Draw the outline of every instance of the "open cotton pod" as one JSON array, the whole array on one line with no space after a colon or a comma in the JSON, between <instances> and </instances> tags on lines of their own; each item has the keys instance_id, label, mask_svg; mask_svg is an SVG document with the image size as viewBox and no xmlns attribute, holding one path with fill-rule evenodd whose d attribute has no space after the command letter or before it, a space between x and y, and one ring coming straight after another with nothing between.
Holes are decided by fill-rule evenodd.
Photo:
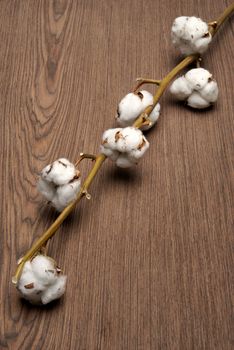
<instances>
[{"instance_id":1,"label":"open cotton pod","mask_svg":"<svg viewBox=\"0 0 234 350\"><path fill-rule=\"evenodd\" d=\"M172 41L176 48L180 50L182 54L187 55L198 53L204 53L208 48L209 44L212 40L212 36L209 31L208 24L199 18L192 16L193 17L181 16L175 19L172 26L171 33Z\"/></svg>"},{"instance_id":2,"label":"open cotton pod","mask_svg":"<svg viewBox=\"0 0 234 350\"><path fill-rule=\"evenodd\" d=\"M218 86L216 81L212 78L212 74L207 70L202 68L196 68L190 70L183 76L176 79L172 84L170 88L170 92L179 100L185 100L190 107L200 109L207 108L217 100L218 96Z\"/></svg>"},{"instance_id":3,"label":"open cotton pod","mask_svg":"<svg viewBox=\"0 0 234 350\"><path fill-rule=\"evenodd\" d=\"M117 166L123 168L127 168L137 164L140 159L144 155L145 151L149 148L149 143L146 139L141 130L134 127L127 127L125 128L118 128L106 130L103 135L101 148L101 152L115 162Z\"/></svg>"},{"instance_id":4,"label":"open cotton pod","mask_svg":"<svg viewBox=\"0 0 234 350\"><path fill-rule=\"evenodd\" d=\"M149 106L153 104L153 95L149 92L144 90L142 91L127 94L120 102L118 106L117 111L116 119L118 123L121 127L131 126L135 121L145 109ZM145 125L140 129L145 130L151 128L155 124L159 117L160 113L160 104L158 103L154 108L150 114L148 118L149 124Z\"/></svg>"},{"instance_id":5,"label":"open cotton pod","mask_svg":"<svg viewBox=\"0 0 234 350\"><path fill-rule=\"evenodd\" d=\"M24 266L22 271L21 276L17 284L17 288L21 294L23 298L27 300L33 304L47 304L52 301L61 297L65 292L67 276L61 274L61 270L56 266L56 262L51 258L47 256L42 255L38 255L31 260L32 261L27 261Z\"/></svg>"},{"instance_id":6,"label":"open cotton pod","mask_svg":"<svg viewBox=\"0 0 234 350\"><path fill-rule=\"evenodd\" d=\"M38 189L42 194L58 211L62 211L65 207L75 199L79 191L81 186L80 173L70 161L64 158L61 158L46 166L42 171L37 186Z\"/></svg>"}]
</instances>

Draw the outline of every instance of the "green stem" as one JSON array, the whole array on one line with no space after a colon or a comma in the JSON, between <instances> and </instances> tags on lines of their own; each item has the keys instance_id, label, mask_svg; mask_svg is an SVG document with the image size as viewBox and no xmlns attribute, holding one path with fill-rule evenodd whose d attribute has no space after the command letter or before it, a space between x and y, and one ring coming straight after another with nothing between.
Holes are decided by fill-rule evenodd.
<instances>
[{"instance_id":1,"label":"green stem","mask_svg":"<svg viewBox=\"0 0 234 350\"><path fill-rule=\"evenodd\" d=\"M234 3L232 4L224 10L224 11L216 21L213 21L217 23L215 26L211 26L211 29L210 27L209 31L213 37L215 35L223 23L233 14L234 10Z\"/></svg>"}]
</instances>

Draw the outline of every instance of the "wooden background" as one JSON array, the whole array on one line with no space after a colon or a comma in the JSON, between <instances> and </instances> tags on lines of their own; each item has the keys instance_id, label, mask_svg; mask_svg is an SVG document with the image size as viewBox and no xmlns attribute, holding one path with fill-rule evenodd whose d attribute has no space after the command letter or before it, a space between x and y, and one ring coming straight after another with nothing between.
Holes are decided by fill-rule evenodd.
<instances>
[{"instance_id":1,"label":"wooden background","mask_svg":"<svg viewBox=\"0 0 234 350\"><path fill-rule=\"evenodd\" d=\"M160 79L180 60L170 41L170 29L173 19L179 15L197 15L206 20L214 20L230 2L222 0L193 1L81 0L74 1L2 0L0 4L0 26L1 30L0 63L1 165L2 173L1 189L2 209L0 247L1 349L34 349L116 350L199 349L209 350L231 349L234 344L231 287L231 269L233 265L233 253L231 249L233 190L233 23L230 19L217 35L203 61L204 66L213 73L220 87L220 97L214 108L201 112L189 109L173 101L167 92L161 100L162 112L158 124L147 136L151 146L143 160L136 168L124 171L116 170L112 162L106 161L91 188L92 201L84 200L64 224L50 244L49 251L69 277L64 299L42 308L33 307L22 301L11 283L17 260L56 217L55 210L48 208L36 189L36 180L41 168L62 155L76 161L79 152L98 152L102 132L113 125L117 102L133 87L136 76L143 76ZM87 174L90 164L82 164L83 175Z\"/></svg>"}]
</instances>

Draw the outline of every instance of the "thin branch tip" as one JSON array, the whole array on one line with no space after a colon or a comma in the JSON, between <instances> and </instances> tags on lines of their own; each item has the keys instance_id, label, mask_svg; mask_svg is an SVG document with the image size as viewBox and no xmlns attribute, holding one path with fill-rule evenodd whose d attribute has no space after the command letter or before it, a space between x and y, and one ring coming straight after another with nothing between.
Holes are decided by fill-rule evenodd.
<instances>
[{"instance_id":1,"label":"thin branch tip","mask_svg":"<svg viewBox=\"0 0 234 350\"><path fill-rule=\"evenodd\" d=\"M85 159L91 159L92 161L96 160L96 155L83 153L80 153L80 156L78 160L76 161L75 166L77 167L79 163Z\"/></svg>"},{"instance_id":2,"label":"thin branch tip","mask_svg":"<svg viewBox=\"0 0 234 350\"><path fill-rule=\"evenodd\" d=\"M12 279L12 283L15 285L19 284L18 283L18 280L15 275L14 277L13 275Z\"/></svg>"},{"instance_id":3,"label":"thin branch tip","mask_svg":"<svg viewBox=\"0 0 234 350\"><path fill-rule=\"evenodd\" d=\"M139 77L139 78L136 79L136 80L138 83L134 88L132 91L133 93L137 93L136 92L142 85L147 84L154 84L160 86L161 82L161 80L158 80L146 78Z\"/></svg>"}]
</instances>

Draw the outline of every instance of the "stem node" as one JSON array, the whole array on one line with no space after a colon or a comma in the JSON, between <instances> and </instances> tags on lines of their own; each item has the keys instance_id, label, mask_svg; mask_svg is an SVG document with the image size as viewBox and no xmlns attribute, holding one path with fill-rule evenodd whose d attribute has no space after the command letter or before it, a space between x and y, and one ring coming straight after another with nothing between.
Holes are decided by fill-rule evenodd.
<instances>
[{"instance_id":1,"label":"stem node","mask_svg":"<svg viewBox=\"0 0 234 350\"><path fill-rule=\"evenodd\" d=\"M86 189L82 191L82 193L86 198L86 199L90 200L91 199L91 195L88 193Z\"/></svg>"}]
</instances>

